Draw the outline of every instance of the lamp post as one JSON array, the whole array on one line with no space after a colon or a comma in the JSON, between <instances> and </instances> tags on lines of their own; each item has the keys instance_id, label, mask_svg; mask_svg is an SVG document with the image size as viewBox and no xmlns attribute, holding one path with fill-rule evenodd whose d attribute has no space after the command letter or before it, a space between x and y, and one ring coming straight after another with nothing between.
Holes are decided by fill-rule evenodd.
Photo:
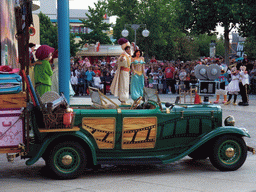
<instances>
[{"instance_id":1,"label":"lamp post","mask_svg":"<svg viewBox=\"0 0 256 192\"><path fill-rule=\"evenodd\" d=\"M210 44L209 43L210 49L210 56L211 58L215 57L216 49L216 45L215 40L212 40Z\"/></svg>"},{"instance_id":2,"label":"lamp post","mask_svg":"<svg viewBox=\"0 0 256 192\"><path fill-rule=\"evenodd\" d=\"M134 43L135 41L135 47L136 45L136 33L137 29L139 29L141 27L145 27L145 28L142 32L142 36L144 37L148 37L149 35L149 31L146 29L146 24L125 24L125 29L121 32L121 33L123 37L127 37L129 34L129 32L126 28L128 26L132 28L135 32L135 38Z\"/></svg>"}]
</instances>

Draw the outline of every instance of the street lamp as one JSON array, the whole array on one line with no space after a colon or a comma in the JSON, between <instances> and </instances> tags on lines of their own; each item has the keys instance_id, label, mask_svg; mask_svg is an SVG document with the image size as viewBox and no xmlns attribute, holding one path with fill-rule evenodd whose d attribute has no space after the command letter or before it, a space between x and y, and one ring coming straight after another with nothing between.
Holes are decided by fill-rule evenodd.
<instances>
[{"instance_id":1,"label":"street lamp","mask_svg":"<svg viewBox=\"0 0 256 192\"><path fill-rule=\"evenodd\" d=\"M127 37L129 34L128 29L127 31L126 27L129 26L135 31L135 46L136 44L136 33L137 29L139 29L141 27L145 27L145 28L142 32L142 36L144 37L148 37L149 35L149 31L146 29L146 24L125 24L125 28L121 33L123 37Z\"/></svg>"}]
</instances>

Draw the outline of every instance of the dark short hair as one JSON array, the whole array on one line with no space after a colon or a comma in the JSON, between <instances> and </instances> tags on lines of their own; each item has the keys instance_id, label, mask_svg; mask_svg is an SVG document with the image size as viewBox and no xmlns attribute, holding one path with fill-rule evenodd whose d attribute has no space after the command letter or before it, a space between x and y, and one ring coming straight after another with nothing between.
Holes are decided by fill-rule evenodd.
<instances>
[{"instance_id":1,"label":"dark short hair","mask_svg":"<svg viewBox=\"0 0 256 192\"><path fill-rule=\"evenodd\" d=\"M140 58L142 55L142 51L138 49L134 52L134 53L132 57L136 57L136 53L139 52L140 52Z\"/></svg>"},{"instance_id":2,"label":"dark short hair","mask_svg":"<svg viewBox=\"0 0 256 192\"><path fill-rule=\"evenodd\" d=\"M126 50L129 48L130 50L130 46L127 46L123 49Z\"/></svg>"},{"instance_id":3,"label":"dark short hair","mask_svg":"<svg viewBox=\"0 0 256 192\"><path fill-rule=\"evenodd\" d=\"M37 44L31 43L29 43L29 48L35 47L36 45Z\"/></svg>"}]
</instances>

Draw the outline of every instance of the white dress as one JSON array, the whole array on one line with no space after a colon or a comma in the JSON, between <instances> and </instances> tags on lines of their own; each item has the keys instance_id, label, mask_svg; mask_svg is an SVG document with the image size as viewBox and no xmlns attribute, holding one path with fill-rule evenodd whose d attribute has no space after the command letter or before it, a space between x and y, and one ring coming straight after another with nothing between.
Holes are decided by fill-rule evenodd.
<instances>
[{"instance_id":1,"label":"white dress","mask_svg":"<svg viewBox=\"0 0 256 192\"><path fill-rule=\"evenodd\" d=\"M119 100L122 102L126 102L129 98L129 86L130 78L129 71L121 70L122 67L129 68L130 68L131 60L131 56L129 56L126 52L122 53L125 55L123 61L120 60L121 57L119 57L118 62L118 68L116 72L110 88L111 92L114 96L119 97Z\"/></svg>"},{"instance_id":2,"label":"white dress","mask_svg":"<svg viewBox=\"0 0 256 192\"><path fill-rule=\"evenodd\" d=\"M226 89L228 92L228 94L238 94L238 93L240 90L239 85L239 81L240 75L239 73L235 75L232 74L231 77L231 81L226 88Z\"/></svg>"}]
</instances>

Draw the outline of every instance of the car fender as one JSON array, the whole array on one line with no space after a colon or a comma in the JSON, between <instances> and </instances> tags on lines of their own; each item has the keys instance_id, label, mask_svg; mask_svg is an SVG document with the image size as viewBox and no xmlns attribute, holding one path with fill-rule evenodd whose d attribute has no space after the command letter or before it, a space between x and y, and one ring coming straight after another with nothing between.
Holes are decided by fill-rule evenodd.
<instances>
[{"instance_id":1,"label":"car fender","mask_svg":"<svg viewBox=\"0 0 256 192\"><path fill-rule=\"evenodd\" d=\"M221 135L230 134L234 134L239 135L242 137L249 137L250 139L250 136L245 128L240 128L232 126L222 126L224 127L219 127L213 130L205 135L197 142L191 147L186 151L183 153L182 153L174 158L168 157L168 156L163 159L162 162L165 164L173 162L178 160L186 156L207 142L216 137Z\"/></svg>"},{"instance_id":2,"label":"car fender","mask_svg":"<svg viewBox=\"0 0 256 192\"><path fill-rule=\"evenodd\" d=\"M241 136L242 137L249 137L250 139L250 136L247 131L246 129L242 128L235 127L231 126L222 126L224 127L219 127L213 130L207 134L202 137L195 145L185 152L188 154L192 152L196 149L215 137L226 134L236 134Z\"/></svg>"},{"instance_id":3,"label":"car fender","mask_svg":"<svg viewBox=\"0 0 256 192\"><path fill-rule=\"evenodd\" d=\"M68 133L56 134L53 138L52 136L45 139L42 143L43 143L38 151L35 156L34 156L26 161L26 165L32 165L38 161L40 157L42 157L43 154L50 144L55 140L59 138L64 136L71 135L75 137L77 137L83 140L89 147L91 151L93 163L95 165L97 164L96 153L95 147L91 141L86 135L79 131L73 133L72 134Z\"/></svg>"}]
</instances>

